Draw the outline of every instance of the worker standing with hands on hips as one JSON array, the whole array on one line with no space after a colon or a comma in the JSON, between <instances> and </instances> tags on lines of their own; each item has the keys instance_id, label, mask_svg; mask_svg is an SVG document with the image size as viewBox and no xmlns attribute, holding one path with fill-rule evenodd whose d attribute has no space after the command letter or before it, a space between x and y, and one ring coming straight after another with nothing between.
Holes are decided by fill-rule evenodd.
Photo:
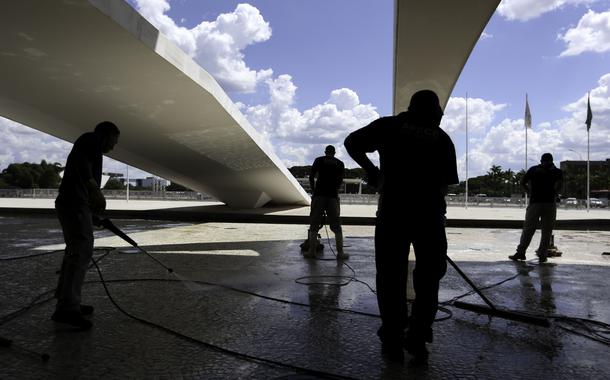
<instances>
[{"instance_id":1,"label":"worker standing with hands on hips","mask_svg":"<svg viewBox=\"0 0 610 380\"><path fill-rule=\"evenodd\" d=\"M369 184L377 188L380 195L376 221L375 238L375 252L377 297L382 323L378 335L382 343L382 353L393 361L403 361L403 348L413 355L414 363L423 363L427 361L428 353L425 343L432 342L432 325L437 311L439 283L446 271L447 241L445 231L444 215L446 211L445 195L448 185L458 183L454 145L448 135L439 127L443 114L438 97L433 91L423 90L415 93L412 97L407 111L394 116L383 117L352 133L345 140L346 151L366 172ZM415 298L410 319L408 315L407 299L408 257L411 243L415 249L416 261L413 276ZM376 151L380 154L380 168L376 167L365 154Z\"/></svg>"}]
</instances>

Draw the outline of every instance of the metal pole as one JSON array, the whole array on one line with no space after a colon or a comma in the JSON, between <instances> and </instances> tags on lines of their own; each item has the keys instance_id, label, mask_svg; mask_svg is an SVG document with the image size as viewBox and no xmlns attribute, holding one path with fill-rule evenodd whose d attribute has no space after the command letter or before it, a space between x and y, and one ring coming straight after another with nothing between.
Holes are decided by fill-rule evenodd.
<instances>
[{"instance_id":1,"label":"metal pole","mask_svg":"<svg viewBox=\"0 0 610 380\"><path fill-rule=\"evenodd\" d=\"M129 165L126 165L126 173L127 177L126 188L126 201L129 202L129 188L130 184L129 179Z\"/></svg>"},{"instance_id":2,"label":"metal pole","mask_svg":"<svg viewBox=\"0 0 610 380\"><path fill-rule=\"evenodd\" d=\"M466 92L465 113L465 118L466 116L465 123L466 140L465 142L466 146L465 167L466 174L465 185L465 209L469 208L468 207L468 168L469 164L468 159L468 146L469 148L468 139L468 95Z\"/></svg>"},{"instance_id":3,"label":"metal pole","mask_svg":"<svg viewBox=\"0 0 610 380\"><path fill-rule=\"evenodd\" d=\"M587 130L587 212L589 212L590 208L590 132L588 128Z\"/></svg>"}]
</instances>

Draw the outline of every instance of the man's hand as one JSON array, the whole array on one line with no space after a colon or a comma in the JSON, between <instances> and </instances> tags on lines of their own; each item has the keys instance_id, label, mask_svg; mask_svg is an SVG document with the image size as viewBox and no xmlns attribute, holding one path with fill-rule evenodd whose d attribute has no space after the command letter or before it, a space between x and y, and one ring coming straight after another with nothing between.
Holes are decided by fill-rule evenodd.
<instances>
[{"instance_id":1,"label":"man's hand","mask_svg":"<svg viewBox=\"0 0 610 380\"><path fill-rule=\"evenodd\" d=\"M95 214L99 214L103 212L106 208L106 200L98 186L92 179L87 184L89 195L89 204L91 211Z\"/></svg>"}]
</instances>

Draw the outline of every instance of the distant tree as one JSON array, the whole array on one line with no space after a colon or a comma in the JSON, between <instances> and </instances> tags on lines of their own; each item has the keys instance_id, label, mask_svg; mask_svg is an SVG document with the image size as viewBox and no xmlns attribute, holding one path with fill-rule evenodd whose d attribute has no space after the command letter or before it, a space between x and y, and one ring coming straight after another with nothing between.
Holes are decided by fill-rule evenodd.
<instances>
[{"instance_id":1,"label":"distant tree","mask_svg":"<svg viewBox=\"0 0 610 380\"><path fill-rule=\"evenodd\" d=\"M0 173L0 177L6 187L21 188L58 188L60 181L59 173L62 169L59 163L49 164L43 159L40 164L28 163L29 162L11 164Z\"/></svg>"},{"instance_id":2,"label":"distant tree","mask_svg":"<svg viewBox=\"0 0 610 380\"><path fill-rule=\"evenodd\" d=\"M166 191L192 191L192 190L186 187L174 182L173 182L169 185L165 187Z\"/></svg>"},{"instance_id":3,"label":"distant tree","mask_svg":"<svg viewBox=\"0 0 610 380\"><path fill-rule=\"evenodd\" d=\"M295 178L307 178L309 175L311 171L311 165L306 165L308 166L294 166L288 169Z\"/></svg>"},{"instance_id":4,"label":"distant tree","mask_svg":"<svg viewBox=\"0 0 610 380\"><path fill-rule=\"evenodd\" d=\"M104 189L109 190L123 190L125 189L125 185L115 178L110 178L106 183L104 187Z\"/></svg>"}]
</instances>

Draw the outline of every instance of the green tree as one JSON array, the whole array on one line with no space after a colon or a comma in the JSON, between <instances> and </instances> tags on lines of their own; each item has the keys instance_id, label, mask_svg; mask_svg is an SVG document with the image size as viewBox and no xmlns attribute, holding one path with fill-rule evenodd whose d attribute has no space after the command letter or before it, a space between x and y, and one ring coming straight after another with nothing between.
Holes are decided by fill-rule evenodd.
<instances>
[{"instance_id":1,"label":"green tree","mask_svg":"<svg viewBox=\"0 0 610 380\"><path fill-rule=\"evenodd\" d=\"M192 191L192 190L186 187L174 182L172 182L166 187L166 191Z\"/></svg>"},{"instance_id":2,"label":"green tree","mask_svg":"<svg viewBox=\"0 0 610 380\"><path fill-rule=\"evenodd\" d=\"M109 190L123 190L125 189L125 185L123 185L120 181L115 178L110 178L106 183L104 187L104 189Z\"/></svg>"},{"instance_id":3,"label":"green tree","mask_svg":"<svg viewBox=\"0 0 610 380\"><path fill-rule=\"evenodd\" d=\"M11 164L0 173L0 177L5 187L22 188L58 188L60 181L59 173L63 169L59 163L49 164L43 159L40 164L28 163L29 162Z\"/></svg>"}]
</instances>

